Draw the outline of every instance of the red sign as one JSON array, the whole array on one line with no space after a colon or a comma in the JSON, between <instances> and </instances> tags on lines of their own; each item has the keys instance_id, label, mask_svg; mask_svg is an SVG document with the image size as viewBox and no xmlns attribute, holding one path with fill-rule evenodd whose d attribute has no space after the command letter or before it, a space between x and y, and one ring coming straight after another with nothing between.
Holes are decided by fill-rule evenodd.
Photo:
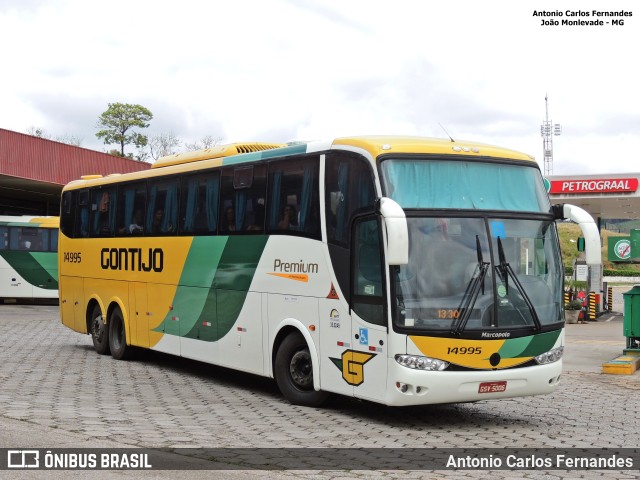
<instances>
[{"instance_id":1,"label":"red sign","mask_svg":"<svg viewBox=\"0 0 640 480\"><path fill-rule=\"evenodd\" d=\"M635 192L638 187L638 178L620 178L616 179L575 180L561 180L551 181L550 194L570 194L593 193L607 193L630 192Z\"/></svg>"}]
</instances>

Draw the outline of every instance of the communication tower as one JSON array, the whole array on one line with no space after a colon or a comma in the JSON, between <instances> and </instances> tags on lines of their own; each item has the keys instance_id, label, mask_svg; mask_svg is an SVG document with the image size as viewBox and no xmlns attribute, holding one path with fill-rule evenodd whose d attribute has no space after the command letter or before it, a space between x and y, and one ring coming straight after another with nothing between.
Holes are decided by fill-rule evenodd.
<instances>
[{"instance_id":1,"label":"communication tower","mask_svg":"<svg viewBox=\"0 0 640 480\"><path fill-rule=\"evenodd\" d=\"M562 132L562 128L560 124L552 124L552 120L549 120L548 105L548 96L545 94L545 106L546 112L545 119L541 125L540 129L543 140L544 168L544 176L552 175L553 171L553 136L559 136Z\"/></svg>"}]
</instances>

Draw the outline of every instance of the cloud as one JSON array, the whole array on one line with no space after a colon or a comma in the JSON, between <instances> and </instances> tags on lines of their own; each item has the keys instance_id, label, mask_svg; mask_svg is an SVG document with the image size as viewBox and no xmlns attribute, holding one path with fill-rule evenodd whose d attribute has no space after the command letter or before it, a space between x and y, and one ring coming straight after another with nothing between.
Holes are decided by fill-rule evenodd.
<instances>
[{"instance_id":1,"label":"cloud","mask_svg":"<svg viewBox=\"0 0 640 480\"><path fill-rule=\"evenodd\" d=\"M531 12L544 7L533 2L479 2L463 0L437 3L408 0L394 4L380 1L288 0L227 2L114 0L104 8L83 0L7 1L0 6L0 42L12 46L3 51L5 65L12 65L0 93L0 127L21 131L34 124L58 136L80 136L88 148L105 149L95 137L96 120L110 102L142 104L155 114L148 134L172 133L190 143L207 134L231 140L285 141L294 138L328 139L333 136L384 133L446 137L443 127L454 137L496 144L531 153L542 159L542 141L539 128L545 117L544 96L549 95L550 118L563 126L563 135L555 139L556 153L568 165L582 165L584 169L617 168L617 163L640 138L640 119L635 107L640 103L634 64L629 58L629 47L638 43L639 30L630 23L618 28L544 28ZM612 158L602 163L603 154Z\"/></svg>"}]
</instances>

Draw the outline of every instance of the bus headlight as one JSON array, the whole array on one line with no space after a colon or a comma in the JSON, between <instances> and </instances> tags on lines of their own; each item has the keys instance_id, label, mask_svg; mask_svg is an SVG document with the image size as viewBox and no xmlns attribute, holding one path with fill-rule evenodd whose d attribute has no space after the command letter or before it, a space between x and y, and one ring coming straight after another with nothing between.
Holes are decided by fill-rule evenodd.
<instances>
[{"instance_id":1,"label":"bus headlight","mask_svg":"<svg viewBox=\"0 0 640 480\"><path fill-rule=\"evenodd\" d=\"M402 366L413 369L431 371L441 371L445 369L449 366L449 363L445 361L423 356L403 354L395 356L395 360Z\"/></svg>"},{"instance_id":2,"label":"bus headlight","mask_svg":"<svg viewBox=\"0 0 640 480\"><path fill-rule=\"evenodd\" d=\"M563 348L565 347L561 346L542 354L535 357L536 362L539 364L547 364L555 362L561 359L563 355Z\"/></svg>"}]
</instances>

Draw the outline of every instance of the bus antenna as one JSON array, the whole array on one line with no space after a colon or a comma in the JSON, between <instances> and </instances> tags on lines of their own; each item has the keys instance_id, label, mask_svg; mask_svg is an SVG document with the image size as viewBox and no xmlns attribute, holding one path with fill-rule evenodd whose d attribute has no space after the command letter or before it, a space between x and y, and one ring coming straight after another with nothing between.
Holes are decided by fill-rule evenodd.
<instances>
[{"instance_id":1,"label":"bus antenna","mask_svg":"<svg viewBox=\"0 0 640 480\"><path fill-rule=\"evenodd\" d=\"M439 126L442 128L445 133L449 138L451 141L451 142L455 143L454 139L451 136L448 132L440 122L438 122Z\"/></svg>"}]
</instances>

